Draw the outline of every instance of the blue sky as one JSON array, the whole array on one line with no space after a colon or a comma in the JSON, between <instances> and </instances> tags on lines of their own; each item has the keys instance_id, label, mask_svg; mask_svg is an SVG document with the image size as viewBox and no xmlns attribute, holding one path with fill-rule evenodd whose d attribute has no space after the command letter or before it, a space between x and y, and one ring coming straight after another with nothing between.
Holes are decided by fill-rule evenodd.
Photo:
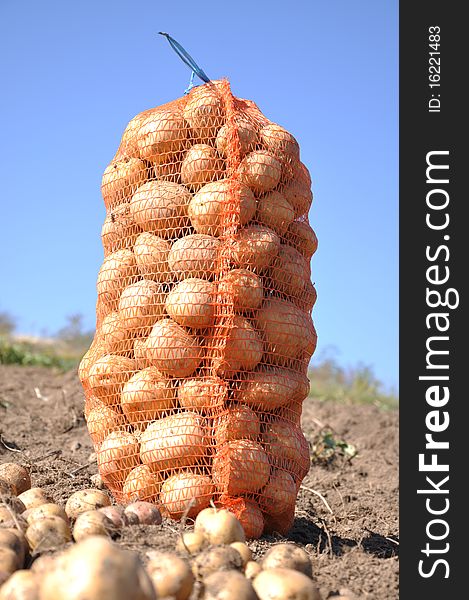
<instances>
[{"instance_id":1,"label":"blue sky","mask_svg":"<svg viewBox=\"0 0 469 600\"><path fill-rule=\"evenodd\" d=\"M179 97L187 86L190 74L157 31L167 31L186 47L211 78L229 77L234 95L254 100L267 117L291 130L300 143L302 158L312 173L314 200L309 219L319 237L319 248L311 263L319 297L313 314L320 339L314 361L331 354L344 366L369 365L388 388L398 384L398 1L311 0L287 3L257 2L173 2L109 0L73 2L1 0L0 5L0 55L2 134L0 157L4 257L1 263L0 311L8 311L17 317L19 331L26 333L54 332L64 325L67 314L83 313L88 328L95 326L96 275L103 257L99 232L106 213L100 194L100 176L116 151L124 126L138 112Z\"/></svg>"}]
</instances>

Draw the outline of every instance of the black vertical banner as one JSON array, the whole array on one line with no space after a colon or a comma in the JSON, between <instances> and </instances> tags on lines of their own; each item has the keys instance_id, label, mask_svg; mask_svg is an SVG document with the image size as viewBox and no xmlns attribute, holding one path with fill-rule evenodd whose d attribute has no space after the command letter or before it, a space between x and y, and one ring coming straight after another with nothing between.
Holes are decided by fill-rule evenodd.
<instances>
[{"instance_id":1,"label":"black vertical banner","mask_svg":"<svg viewBox=\"0 0 469 600\"><path fill-rule=\"evenodd\" d=\"M469 394L469 367L467 338L466 281L469 275L469 229L464 218L469 199L461 181L469 171L466 161L469 157L463 135L469 129L463 89L467 72L467 26L462 14L463 3L430 1L400 3L400 330L401 484L400 507L401 520L400 543L401 568L400 599L422 597L426 600L451 598L458 588L465 590L463 565L466 561L467 518L462 516L467 503L469 423L464 417Z\"/></svg>"}]
</instances>

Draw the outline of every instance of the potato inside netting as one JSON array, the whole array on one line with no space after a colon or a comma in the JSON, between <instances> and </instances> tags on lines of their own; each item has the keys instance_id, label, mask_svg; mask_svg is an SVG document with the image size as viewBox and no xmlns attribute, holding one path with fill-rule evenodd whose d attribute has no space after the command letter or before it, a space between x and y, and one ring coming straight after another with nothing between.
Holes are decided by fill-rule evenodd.
<instances>
[{"instance_id":1,"label":"potato inside netting","mask_svg":"<svg viewBox=\"0 0 469 600\"><path fill-rule=\"evenodd\" d=\"M312 200L310 173L301 161L298 139L280 125L266 118L253 101L235 98L226 79L197 86L181 98L134 116L124 131L119 148L104 173L101 187L106 213L101 233L104 258L97 277L96 335L78 370L86 396L85 414L101 477L118 502L148 501L157 504L166 517L193 519L210 504L228 508L240 519L248 539L276 527L285 532L291 524L299 485L309 469L309 447L300 429L301 406L309 391L308 364L317 343L311 312L317 294L311 279L310 260L317 247L317 238L307 219Z\"/></svg>"}]
</instances>

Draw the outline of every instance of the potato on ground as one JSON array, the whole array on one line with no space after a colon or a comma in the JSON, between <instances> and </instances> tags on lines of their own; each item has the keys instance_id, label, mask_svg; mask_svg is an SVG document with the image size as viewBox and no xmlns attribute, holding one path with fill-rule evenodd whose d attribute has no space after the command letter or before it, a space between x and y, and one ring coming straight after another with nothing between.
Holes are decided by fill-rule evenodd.
<instances>
[{"instance_id":1,"label":"potato on ground","mask_svg":"<svg viewBox=\"0 0 469 600\"><path fill-rule=\"evenodd\" d=\"M128 524L126 516L124 512L124 507L121 505L111 505L109 506L105 506L98 509L97 508L98 512L102 513L108 518L112 525L112 532L116 531L117 532L121 530L124 526Z\"/></svg>"},{"instance_id":2,"label":"potato on ground","mask_svg":"<svg viewBox=\"0 0 469 600\"><path fill-rule=\"evenodd\" d=\"M97 287L98 299L109 309L108 312L117 309L118 300L124 288L133 283L137 280L137 268L134 253L128 249L121 249L106 256L99 271L97 281Z\"/></svg>"},{"instance_id":3,"label":"potato on ground","mask_svg":"<svg viewBox=\"0 0 469 600\"><path fill-rule=\"evenodd\" d=\"M31 550L35 552L42 552L57 548L72 540L72 536L69 524L61 517L52 515L32 522L26 531L25 536Z\"/></svg>"},{"instance_id":4,"label":"potato on ground","mask_svg":"<svg viewBox=\"0 0 469 600\"><path fill-rule=\"evenodd\" d=\"M67 523L70 521L63 507L57 504L53 503L47 503L27 510L23 515L29 525L38 520L51 516L57 516L63 519Z\"/></svg>"},{"instance_id":5,"label":"potato on ground","mask_svg":"<svg viewBox=\"0 0 469 600\"><path fill-rule=\"evenodd\" d=\"M279 252L280 246L280 240L277 234L272 230L263 226L253 225L242 229L235 235L234 239L231 243L230 251L232 260L237 267L250 269L258 273L266 269L272 262Z\"/></svg>"},{"instance_id":6,"label":"potato on ground","mask_svg":"<svg viewBox=\"0 0 469 600\"><path fill-rule=\"evenodd\" d=\"M241 311L257 309L261 304L263 297L263 285L259 276L247 269L234 269L221 276L218 285L219 298L223 304L233 305L234 310Z\"/></svg>"},{"instance_id":7,"label":"potato on ground","mask_svg":"<svg viewBox=\"0 0 469 600\"><path fill-rule=\"evenodd\" d=\"M279 364L298 357L307 348L311 356L314 351L317 337L310 315L297 307L291 302L275 298L269 298L257 313L257 326L264 334L267 345L266 349L272 362Z\"/></svg>"},{"instance_id":8,"label":"potato on ground","mask_svg":"<svg viewBox=\"0 0 469 600\"><path fill-rule=\"evenodd\" d=\"M129 524L152 525L160 525L162 521L161 513L157 507L153 503L145 501L138 500L125 507L125 515Z\"/></svg>"},{"instance_id":9,"label":"potato on ground","mask_svg":"<svg viewBox=\"0 0 469 600\"><path fill-rule=\"evenodd\" d=\"M276 466L289 471L294 478L296 482L300 481L305 477L309 470L310 464L310 452L308 443L300 427L282 419L277 419L265 425L262 440L266 451L271 458L271 462Z\"/></svg>"},{"instance_id":10,"label":"potato on ground","mask_svg":"<svg viewBox=\"0 0 469 600\"><path fill-rule=\"evenodd\" d=\"M168 470L178 467L186 467L193 466L207 454L208 434L204 418L190 411L186 411L151 422L140 437L140 454L142 462L150 467L153 471Z\"/></svg>"},{"instance_id":11,"label":"potato on ground","mask_svg":"<svg viewBox=\"0 0 469 600\"><path fill-rule=\"evenodd\" d=\"M277 568L273 569L264 569L253 579L253 586L258 596L258 600L322 600L319 590L313 581L308 577L302 573L288 568Z\"/></svg>"},{"instance_id":12,"label":"potato on ground","mask_svg":"<svg viewBox=\"0 0 469 600\"><path fill-rule=\"evenodd\" d=\"M195 278L188 278L177 284L168 294L165 303L166 310L170 317L180 325L190 328L197 329L203 329L213 324L215 313L216 289L215 284L206 280Z\"/></svg>"},{"instance_id":13,"label":"potato on ground","mask_svg":"<svg viewBox=\"0 0 469 600\"><path fill-rule=\"evenodd\" d=\"M180 535L176 544L176 550L183 554L188 554L191 556L196 555L204 548L208 545L208 543L205 537L202 533L198 532L190 531L182 531Z\"/></svg>"},{"instance_id":14,"label":"potato on ground","mask_svg":"<svg viewBox=\"0 0 469 600\"><path fill-rule=\"evenodd\" d=\"M268 456L261 445L250 440L235 440L224 444L218 448L213 458L212 475L214 482L221 493L233 496L259 491L267 483L270 473L270 465Z\"/></svg>"},{"instance_id":15,"label":"potato on ground","mask_svg":"<svg viewBox=\"0 0 469 600\"><path fill-rule=\"evenodd\" d=\"M226 382L219 377L211 376L198 377L188 378L181 381L178 387L178 399L179 403L183 408L204 414L213 412L223 406L228 396L228 386Z\"/></svg>"},{"instance_id":16,"label":"potato on ground","mask_svg":"<svg viewBox=\"0 0 469 600\"><path fill-rule=\"evenodd\" d=\"M13 495L18 495L31 488L31 480L29 470L25 467L16 463L7 462L0 465L0 478L8 483L12 487Z\"/></svg>"},{"instance_id":17,"label":"potato on ground","mask_svg":"<svg viewBox=\"0 0 469 600\"><path fill-rule=\"evenodd\" d=\"M97 462L100 473L104 481L108 484L121 489L128 474L132 469L140 463L139 454L139 444L136 437L130 433L125 431L113 431L105 438L97 452Z\"/></svg>"},{"instance_id":18,"label":"potato on ground","mask_svg":"<svg viewBox=\"0 0 469 600\"><path fill-rule=\"evenodd\" d=\"M136 224L130 212L129 202L123 202L110 209L104 221L101 231L101 238L105 256L113 252L123 249L131 249L134 244L137 237L141 231L140 227Z\"/></svg>"},{"instance_id":19,"label":"potato on ground","mask_svg":"<svg viewBox=\"0 0 469 600\"><path fill-rule=\"evenodd\" d=\"M216 138L216 146L219 152L223 156L228 156L229 153L234 154L236 146L239 154L239 158L243 158L245 154L254 150L259 138L256 126L248 120L238 117L235 121L236 134L233 133L231 124L226 124L221 127Z\"/></svg>"},{"instance_id":20,"label":"potato on ground","mask_svg":"<svg viewBox=\"0 0 469 600\"><path fill-rule=\"evenodd\" d=\"M244 542L246 538L243 527L233 513L225 509L219 509L210 507L201 511L197 516L194 523L194 532L202 532L209 544L217 545L230 544L233 542Z\"/></svg>"},{"instance_id":21,"label":"potato on ground","mask_svg":"<svg viewBox=\"0 0 469 600\"><path fill-rule=\"evenodd\" d=\"M205 144L196 144L191 146L184 156L181 167L181 180L191 190L196 191L209 182L220 179L224 173L224 161L220 157L212 146Z\"/></svg>"},{"instance_id":22,"label":"potato on ground","mask_svg":"<svg viewBox=\"0 0 469 600\"><path fill-rule=\"evenodd\" d=\"M77 517L73 527L73 538L77 543L88 537L95 535L110 536L115 530L114 526L110 518L107 517L106 514L98 510L90 510L79 514Z\"/></svg>"},{"instance_id":23,"label":"potato on ground","mask_svg":"<svg viewBox=\"0 0 469 600\"><path fill-rule=\"evenodd\" d=\"M156 501L161 488L162 478L159 474L152 471L148 465L142 464L132 469L127 476L123 488L123 496L125 501L129 502L138 500L147 501Z\"/></svg>"},{"instance_id":24,"label":"potato on ground","mask_svg":"<svg viewBox=\"0 0 469 600\"><path fill-rule=\"evenodd\" d=\"M219 446L226 442L238 439L250 439L256 441L260 433L260 420L257 414L248 406L240 404L235 404L224 411L213 419L213 435L216 442Z\"/></svg>"},{"instance_id":25,"label":"potato on ground","mask_svg":"<svg viewBox=\"0 0 469 600\"><path fill-rule=\"evenodd\" d=\"M134 373L136 365L133 359L118 355L107 354L96 360L89 370L88 377L88 383L91 391L100 401L109 406L117 406L120 401L120 396L123 386Z\"/></svg>"},{"instance_id":26,"label":"potato on ground","mask_svg":"<svg viewBox=\"0 0 469 600\"><path fill-rule=\"evenodd\" d=\"M102 442L113 430L122 428L125 424L126 420L123 414L100 402L100 405L90 410L86 416L86 420L88 432L94 444L99 446Z\"/></svg>"},{"instance_id":27,"label":"potato on ground","mask_svg":"<svg viewBox=\"0 0 469 600\"><path fill-rule=\"evenodd\" d=\"M212 236L203 234L191 234L175 241L172 246L168 256L168 263L171 270L178 278L182 279L192 277L206 279L212 279L217 268L218 256L221 245L220 241L216 238Z\"/></svg>"},{"instance_id":28,"label":"potato on ground","mask_svg":"<svg viewBox=\"0 0 469 600\"><path fill-rule=\"evenodd\" d=\"M168 411L176 406L176 389L174 381L169 377L164 375L155 367L149 367L135 373L126 383L123 388L121 396L121 405L122 411L126 417L128 422L139 429L144 428L149 421L153 421L165 415Z\"/></svg>"},{"instance_id":29,"label":"potato on ground","mask_svg":"<svg viewBox=\"0 0 469 600\"><path fill-rule=\"evenodd\" d=\"M0 588L0 600L38 600L38 579L35 573L28 569L22 569L14 572Z\"/></svg>"},{"instance_id":30,"label":"potato on ground","mask_svg":"<svg viewBox=\"0 0 469 600\"><path fill-rule=\"evenodd\" d=\"M181 230L188 226L187 207L191 198L191 194L185 187L171 181L152 180L140 186L130 200L130 211L135 221L144 231L153 233L165 239L179 237Z\"/></svg>"},{"instance_id":31,"label":"potato on ground","mask_svg":"<svg viewBox=\"0 0 469 600\"><path fill-rule=\"evenodd\" d=\"M272 263L271 268L271 279L274 288L294 299L301 296L305 288L306 283L310 282L311 272L309 261L300 253L288 244L281 244L278 254Z\"/></svg>"},{"instance_id":32,"label":"potato on ground","mask_svg":"<svg viewBox=\"0 0 469 600\"><path fill-rule=\"evenodd\" d=\"M20 564L19 559L14 550L8 547L0 547L0 588L1 590L2 583L18 569L22 568L23 564Z\"/></svg>"},{"instance_id":33,"label":"potato on ground","mask_svg":"<svg viewBox=\"0 0 469 600\"><path fill-rule=\"evenodd\" d=\"M258 600L258 597L250 581L241 573L235 570L229 570L227 571L215 572L204 578L204 585L201 600Z\"/></svg>"},{"instance_id":34,"label":"potato on ground","mask_svg":"<svg viewBox=\"0 0 469 600\"><path fill-rule=\"evenodd\" d=\"M81 513L92 510L97 510L100 508L111 505L111 501L108 494L104 491L92 488L90 489L83 489L73 493L68 499L65 506L65 511L70 520L75 520Z\"/></svg>"},{"instance_id":35,"label":"potato on ground","mask_svg":"<svg viewBox=\"0 0 469 600\"><path fill-rule=\"evenodd\" d=\"M234 227L246 225L254 216L256 209L256 200L253 193L249 187L232 179L222 179L204 185L192 198L188 207L188 212L193 228L200 234L207 234L218 237L234 231Z\"/></svg>"},{"instance_id":36,"label":"potato on ground","mask_svg":"<svg viewBox=\"0 0 469 600\"><path fill-rule=\"evenodd\" d=\"M294 209L282 193L275 190L259 198L257 209L257 220L262 224L267 226L280 235L284 235L294 218L295 214Z\"/></svg>"},{"instance_id":37,"label":"potato on ground","mask_svg":"<svg viewBox=\"0 0 469 600\"><path fill-rule=\"evenodd\" d=\"M151 579L158 598L167 598L173 600L187 600L191 594L195 579L190 566L188 562L174 553L164 552L153 550L147 553L149 560L146 566L146 569Z\"/></svg>"},{"instance_id":38,"label":"potato on ground","mask_svg":"<svg viewBox=\"0 0 469 600\"><path fill-rule=\"evenodd\" d=\"M200 339L192 335L170 318L166 318L159 321L154 325L148 337L145 345L147 360L160 371L176 377L186 377L192 374L199 365L202 359L203 351Z\"/></svg>"},{"instance_id":39,"label":"potato on ground","mask_svg":"<svg viewBox=\"0 0 469 600\"><path fill-rule=\"evenodd\" d=\"M46 504L53 501L45 493L42 488L34 487L26 490L18 495L18 499L23 503L26 509L31 509L41 505Z\"/></svg>"},{"instance_id":40,"label":"potato on ground","mask_svg":"<svg viewBox=\"0 0 469 600\"><path fill-rule=\"evenodd\" d=\"M260 506L264 512L273 515L281 514L289 508L295 505L297 493L297 487L294 479L288 472L280 469L272 470L269 481L261 493L259 500Z\"/></svg>"},{"instance_id":41,"label":"potato on ground","mask_svg":"<svg viewBox=\"0 0 469 600\"><path fill-rule=\"evenodd\" d=\"M249 320L239 315L234 315L232 321L223 326L218 327L214 332L212 340L215 350L214 351L218 374L225 377L231 376L240 370L251 370L255 368L262 359L264 350L263 342L259 333Z\"/></svg>"},{"instance_id":42,"label":"potato on ground","mask_svg":"<svg viewBox=\"0 0 469 600\"><path fill-rule=\"evenodd\" d=\"M296 544L290 543L277 543L269 548L262 558L261 564L263 569L267 569L284 568L291 569L298 571L311 578L313 574L311 558L305 550Z\"/></svg>"},{"instance_id":43,"label":"potato on ground","mask_svg":"<svg viewBox=\"0 0 469 600\"><path fill-rule=\"evenodd\" d=\"M123 549L106 538L101 536L91 536L67 549L62 555L56 558L52 569L44 573L40 582L39 600L157 600L151 581L144 568L137 554Z\"/></svg>"},{"instance_id":44,"label":"potato on ground","mask_svg":"<svg viewBox=\"0 0 469 600\"><path fill-rule=\"evenodd\" d=\"M280 180L282 172L282 164L274 157L272 153L262 150L256 150L246 155L242 160L239 166L239 172L240 180L247 185L256 193L261 193L269 191L275 188Z\"/></svg>"},{"instance_id":45,"label":"potato on ground","mask_svg":"<svg viewBox=\"0 0 469 600\"><path fill-rule=\"evenodd\" d=\"M314 231L307 221L293 221L289 226L285 236L286 241L308 259L310 259L316 251L318 246L318 240Z\"/></svg>"},{"instance_id":46,"label":"potato on ground","mask_svg":"<svg viewBox=\"0 0 469 600\"><path fill-rule=\"evenodd\" d=\"M28 545L23 533L19 529L0 528L0 548L7 548L13 551L17 558L17 562L20 567L24 564L24 562Z\"/></svg>"},{"instance_id":47,"label":"potato on ground","mask_svg":"<svg viewBox=\"0 0 469 600\"><path fill-rule=\"evenodd\" d=\"M169 476L162 485L160 496L160 501L164 509L169 516L174 519L180 519L184 514L189 518L193 518L203 509L209 506L214 490L214 486L209 476L190 471L183 471L175 475Z\"/></svg>"},{"instance_id":48,"label":"potato on ground","mask_svg":"<svg viewBox=\"0 0 469 600\"><path fill-rule=\"evenodd\" d=\"M198 139L207 141L214 140L218 131L226 121L225 112L221 95L218 89L221 82L215 81L195 87L194 87L187 96L187 100L183 112L184 117L193 132Z\"/></svg>"},{"instance_id":49,"label":"potato on ground","mask_svg":"<svg viewBox=\"0 0 469 600\"><path fill-rule=\"evenodd\" d=\"M165 294L161 285L152 280L141 280L126 287L122 292L118 305L118 312L120 324L128 332L138 335L145 335L151 327L164 313Z\"/></svg>"},{"instance_id":50,"label":"potato on ground","mask_svg":"<svg viewBox=\"0 0 469 600\"><path fill-rule=\"evenodd\" d=\"M102 178L101 191L106 208L111 210L129 199L140 184L144 182L147 176L147 172L145 163L137 158L128 157L124 159L111 162L105 170Z\"/></svg>"},{"instance_id":51,"label":"potato on ground","mask_svg":"<svg viewBox=\"0 0 469 600\"><path fill-rule=\"evenodd\" d=\"M136 144L141 158L157 164L171 160L171 156L180 152L187 146L188 126L184 119L180 110L162 110L160 109L147 116L136 132Z\"/></svg>"},{"instance_id":52,"label":"potato on ground","mask_svg":"<svg viewBox=\"0 0 469 600\"><path fill-rule=\"evenodd\" d=\"M162 283L168 280L169 273L168 256L171 246L169 242L164 238L149 232L143 232L136 237L133 249L134 251L135 259L139 274L146 279L150 279Z\"/></svg>"},{"instance_id":53,"label":"potato on ground","mask_svg":"<svg viewBox=\"0 0 469 600\"><path fill-rule=\"evenodd\" d=\"M262 411L271 411L287 404L293 400L298 387L298 381L293 372L287 369L272 367L269 368L263 367L258 371L247 373L244 377L238 381L233 394L234 399Z\"/></svg>"}]
</instances>

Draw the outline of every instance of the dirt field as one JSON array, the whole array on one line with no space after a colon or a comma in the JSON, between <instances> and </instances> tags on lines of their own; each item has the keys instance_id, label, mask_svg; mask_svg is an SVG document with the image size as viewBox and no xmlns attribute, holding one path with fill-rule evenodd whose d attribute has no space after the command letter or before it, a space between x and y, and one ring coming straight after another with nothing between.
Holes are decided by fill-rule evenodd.
<instances>
[{"instance_id":1,"label":"dirt field","mask_svg":"<svg viewBox=\"0 0 469 600\"><path fill-rule=\"evenodd\" d=\"M312 447L319 456L303 483L298 500L296 521L288 539L302 545L311 554L316 580L325 599L336 594L340 589L348 588L359 598L378 600L392 600L398 598L398 413L394 411L384 412L372 406L345 406L337 404L323 404L307 399L304 404L303 429ZM89 461L92 445L88 436L82 412L84 399L80 384L75 373L58 374L48 369L0 366L0 462L14 461L30 465L33 485L43 487L56 502L63 503L73 491L91 486L90 477L97 472L95 463ZM152 547L173 548L179 527L173 522L164 522L161 526L134 526L126 528L119 539L120 543L142 553ZM249 543L256 555L260 555L274 542L284 538L270 536ZM318 442L324 439L325 426L332 432L332 440L345 443L329 450L318 448ZM356 455L351 459L343 450L350 450L350 444L356 449Z\"/></svg>"}]
</instances>

